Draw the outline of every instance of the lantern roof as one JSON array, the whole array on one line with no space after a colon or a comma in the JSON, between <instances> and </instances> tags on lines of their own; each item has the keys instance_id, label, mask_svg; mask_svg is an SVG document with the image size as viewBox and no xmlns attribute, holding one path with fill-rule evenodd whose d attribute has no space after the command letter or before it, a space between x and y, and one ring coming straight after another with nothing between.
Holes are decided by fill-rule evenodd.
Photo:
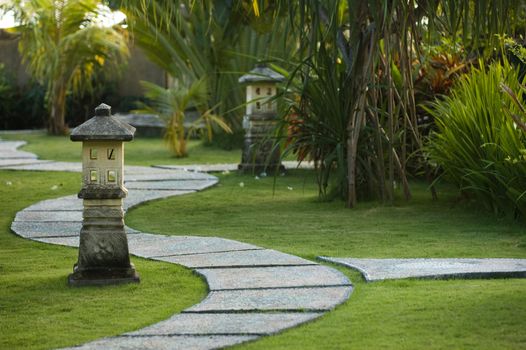
<instances>
[{"instance_id":1,"label":"lantern roof","mask_svg":"<svg viewBox=\"0 0 526 350\"><path fill-rule=\"evenodd\" d=\"M111 115L111 107L103 103L95 108L95 116L85 122L72 130L69 138L73 141L90 141L101 140L130 141L134 138L135 128L128 124Z\"/></svg>"},{"instance_id":2,"label":"lantern roof","mask_svg":"<svg viewBox=\"0 0 526 350\"><path fill-rule=\"evenodd\" d=\"M265 63L258 63L255 68L250 71L249 73L244 75L239 78L239 83L272 83L283 82L285 79L285 77L277 72L268 67Z\"/></svg>"}]
</instances>

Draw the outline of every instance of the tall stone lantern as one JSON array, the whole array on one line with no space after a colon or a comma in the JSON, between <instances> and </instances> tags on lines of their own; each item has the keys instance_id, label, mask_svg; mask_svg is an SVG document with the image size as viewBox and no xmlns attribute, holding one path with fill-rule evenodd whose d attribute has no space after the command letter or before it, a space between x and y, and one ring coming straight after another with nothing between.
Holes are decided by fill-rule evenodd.
<instances>
[{"instance_id":1,"label":"tall stone lantern","mask_svg":"<svg viewBox=\"0 0 526 350\"><path fill-rule=\"evenodd\" d=\"M283 170L280 160L279 149L273 150L273 141L268 138L269 134L273 129L277 121L277 104L275 98L277 91L277 83L284 81L285 77L271 69L265 64L257 64L256 67L247 74L239 78L239 83L246 85L246 113L243 119L243 127L245 131L244 145L241 162L237 168L242 172L252 172L259 173L268 170L272 171Z\"/></svg>"},{"instance_id":2,"label":"tall stone lantern","mask_svg":"<svg viewBox=\"0 0 526 350\"><path fill-rule=\"evenodd\" d=\"M95 116L73 130L70 137L72 141L82 141L82 188L77 197L83 200L83 221L80 238L78 261L73 272L69 277L69 284L73 286L114 284L135 282L139 282L139 277L130 261L127 238L124 227L124 214L122 206L123 200L127 195L127 191L123 185L124 165L124 142L133 140L135 128L111 116L111 107L103 103L95 108Z\"/></svg>"}]
</instances>

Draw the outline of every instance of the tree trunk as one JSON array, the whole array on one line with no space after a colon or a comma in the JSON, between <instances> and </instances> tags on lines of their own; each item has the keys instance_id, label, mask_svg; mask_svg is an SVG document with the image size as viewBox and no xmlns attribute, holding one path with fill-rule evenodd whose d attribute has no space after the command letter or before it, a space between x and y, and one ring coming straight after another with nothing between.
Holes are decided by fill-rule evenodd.
<instances>
[{"instance_id":1,"label":"tree trunk","mask_svg":"<svg viewBox=\"0 0 526 350\"><path fill-rule=\"evenodd\" d=\"M57 83L53 88L53 92L51 96L51 106L49 118L48 123L48 133L52 135L64 135L67 133L68 129L65 123L65 115L66 93L66 89L65 84L61 83Z\"/></svg>"},{"instance_id":2,"label":"tree trunk","mask_svg":"<svg viewBox=\"0 0 526 350\"><path fill-rule=\"evenodd\" d=\"M348 184L347 207L351 208L355 207L357 202L356 185L356 160L357 150L354 146L353 138L353 134L354 127L351 125L354 124L350 122L348 127L347 148L347 162L348 170L347 168L348 178ZM354 114L353 116L350 118L354 118Z\"/></svg>"},{"instance_id":3,"label":"tree trunk","mask_svg":"<svg viewBox=\"0 0 526 350\"><path fill-rule=\"evenodd\" d=\"M358 98L356 106L347 126L348 137L347 138L347 154L348 190L347 207L351 208L355 207L357 203L356 182L357 152L360 133L364 119L364 114L366 94L366 90L363 90Z\"/></svg>"}]
</instances>

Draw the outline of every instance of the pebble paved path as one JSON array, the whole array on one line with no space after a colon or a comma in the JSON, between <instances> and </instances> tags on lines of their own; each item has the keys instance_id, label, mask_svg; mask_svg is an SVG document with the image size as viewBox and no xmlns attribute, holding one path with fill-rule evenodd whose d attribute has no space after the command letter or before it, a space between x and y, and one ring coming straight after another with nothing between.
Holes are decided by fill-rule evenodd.
<instances>
[{"instance_id":1,"label":"pebble paved path","mask_svg":"<svg viewBox=\"0 0 526 350\"><path fill-rule=\"evenodd\" d=\"M274 334L283 330L317 318L349 298L353 288L350 281L339 271L298 257L240 242L216 237L168 236L149 234L127 228L130 250L131 254L141 257L180 264L188 267L205 277L209 287L209 294L203 301L166 320L145 328L118 336L97 340L74 348L81 349L214 349L254 340L259 337ZM82 216L82 202L74 195L42 201L18 212L11 228L18 235L31 240L74 247L78 245ZM218 181L216 177L198 172L188 172L183 170L128 166L125 173L126 185L130 193L124 204L125 210L149 200L191 193L213 186ZM34 154L17 150L25 142L15 141L0 141L0 169L51 171L81 171L80 164L38 160Z\"/></svg>"}]
</instances>

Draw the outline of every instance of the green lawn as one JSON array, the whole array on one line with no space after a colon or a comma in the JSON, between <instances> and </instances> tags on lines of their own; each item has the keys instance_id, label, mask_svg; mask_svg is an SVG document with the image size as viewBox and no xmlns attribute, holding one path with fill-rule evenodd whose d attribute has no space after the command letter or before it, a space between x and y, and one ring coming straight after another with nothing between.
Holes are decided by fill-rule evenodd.
<instances>
[{"instance_id":1,"label":"green lawn","mask_svg":"<svg viewBox=\"0 0 526 350\"><path fill-rule=\"evenodd\" d=\"M198 193L151 202L132 210L126 217L127 225L140 230L168 234L188 234L231 238L313 259L318 255L365 257L526 257L526 226L508 218L499 218L478 209L474 203L458 203L454 189L444 186L439 188L439 201L432 202L423 182L413 182L414 199L408 203L398 199L394 206L380 206L373 202L363 203L353 210L344 209L342 202L317 202L312 172L292 170L286 177L270 178L255 179L251 176L221 175L217 187ZM25 241L8 233L8 226L16 211L40 199L75 193L78 189L78 175L0 171L0 187L3 200L0 242L0 284L5 287L0 291L0 325L3 331L0 341L0 348L8 348L20 337L19 347L46 348L64 346L64 327L68 327L67 339L81 341L119 332L153 322L181 309L178 300L183 299L188 306L203 297L204 287L195 276L187 274L191 282L177 290L168 287L175 271L186 271L171 265L134 259L144 281L142 285L108 288L102 296L99 289L88 290L89 296L66 287L65 280L75 259L75 250ZM349 301L315 322L239 347L246 349L526 349L526 279L425 281L410 280L364 283L358 273L341 268L355 284L355 290ZM125 297L133 298L129 301L131 317L116 317L114 302ZM166 155L157 159L143 155L134 164L167 163ZM90 312L94 298L101 303L100 310L113 310L100 317ZM35 145L54 144L49 137L35 135ZM48 157L63 160L59 147ZM88 319L88 325L97 324L90 332L84 329ZM41 276L50 284L42 288ZM51 191L52 185L60 185L59 190ZM64 145L71 145L67 139L61 140ZM3 186L7 180L12 182L12 186ZM208 154L203 160L216 159ZM139 313L136 303L145 309ZM128 147L127 159L133 158Z\"/></svg>"},{"instance_id":2,"label":"green lawn","mask_svg":"<svg viewBox=\"0 0 526 350\"><path fill-rule=\"evenodd\" d=\"M159 138L137 138L132 141L125 143L125 163L131 165L143 165L147 166L151 165L172 164L189 164L200 163L204 164L223 163L238 163L241 158L241 150L232 150L228 151L204 145L201 141L195 140L191 140L188 145L188 150L189 156L185 158L174 158L169 152L163 140ZM28 141L28 145L21 148L22 150L35 153L39 155L40 159L55 160L70 162L80 162L81 148L81 142L73 142L66 136L49 136L42 132L16 134L0 133L0 137L5 140L21 140Z\"/></svg>"},{"instance_id":3,"label":"green lawn","mask_svg":"<svg viewBox=\"0 0 526 350\"><path fill-rule=\"evenodd\" d=\"M445 186L438 189L439 201L432 201L424 183L412 182L414 199L409 202L400 200L393 206L380 206L375 202L361 203L354 210L345 209L341 201L321 202L317 200L313 174L308 171L296 171L284 177L277 177L275 187L273 177L257 179L251 176L221 175L219 184L212 189L188 196L174 197L162 201L152 202L131 211L127 218L127 224L136 228L166 234L185 234L190 232L196 235L225 237L279 250L313 259L318 255L365 257L526 257L526 234L524 224L505 218L500 219L462 203L456 204L456 195L454 190ZM153 221L149 218L158 216L166 218Z\"/></svg>"}]
</instances>

